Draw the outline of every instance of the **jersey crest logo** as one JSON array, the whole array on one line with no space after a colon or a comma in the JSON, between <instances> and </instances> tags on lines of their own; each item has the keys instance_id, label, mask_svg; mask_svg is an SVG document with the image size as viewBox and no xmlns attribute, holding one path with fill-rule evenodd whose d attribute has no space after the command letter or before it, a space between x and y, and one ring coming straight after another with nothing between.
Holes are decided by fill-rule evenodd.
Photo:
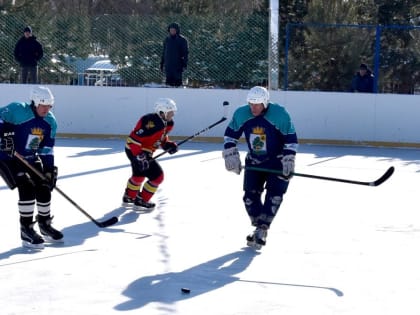
<instances>
[{"instance_id":1,"label":"jersey crest logo","mask_svg":"<svg viewBox=\"0 0 420 315\"><path fill-rule=\"evenodd\" d=\"M44 137L44 133L43 129L39 128L33 128L32 127L31 132L32 135L40 137L42 141L43 135Z\"/></svg>"},{"instance_id":2,"label":"jersey crest logo","mask_svg":"<svg viewBox=\"0 0 420 315\"><path fill-rule=\"evenodd\" d=\"M250 143L252 147L253 152L258 155L259 154L266 154L267 151L266 146L266 140L265 129L257 126L257 127L252 128L252 132L250 135Z\"/></svg>"},{"instance_id":3,"label":"jersey crest logo","mask_svg":"<svg viewBox=\"0 0 420 315\"><path fill-rule=\"evenodd\" d=\"M31 130L31 134L29 135L27 140L26 149L37 151L39 147L39 145L42 141L44 137L44 133L43 129L39 128L32 128Z\"/></svg>"},{"instance_id":4,"label":"jersey crest logo","mask_svg":"<svg viewBox=\"0 0 420 315\"><path fill-rule=\"evenodd\" d=\"M148 121L146 125L145 126L146 129L151 129L155 127L155 123L152 121Z\"/></svg>"},{"instance_id":5,"label":"jersey crest logo","mask_svg":"<svg viewBox=\"0 0 420 315\"><path fill-rule=\"evenodd\" d=\"M265 130L263 129L265 128L260 127L256 126L258 127L254 127L252 130L252 132L253 134L264 135Z\"/></svg>"}]
</instances>

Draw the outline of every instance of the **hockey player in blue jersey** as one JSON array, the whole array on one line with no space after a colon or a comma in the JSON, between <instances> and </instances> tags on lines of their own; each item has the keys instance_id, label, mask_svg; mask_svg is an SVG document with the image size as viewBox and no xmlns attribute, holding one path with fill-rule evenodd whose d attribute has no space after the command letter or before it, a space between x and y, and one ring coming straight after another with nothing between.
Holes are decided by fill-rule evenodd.
<instances>
[{"instance_id":1,"label":"hockey player in blue jersey","mask_svg":"<svg viewBox=\"0 0 420 315\"><path fill-rule=\"evenodd\" d=\"M64 238L61 232L52 227L51 223L52 219L50 207L51 201L51 193L57 179L57 169L54 165L54 159L53 150L57 125L55 117L50 110L54 103L54 97L49 88L42 86L35 86L31 91L29 103L21 102L14 102L0 109L0 174L11 189L18 188L18 207L20 216L21 236L23 246L40 249L44 247L44 239L48 241L60 241ZM14 157L14 152L18 153L37 170L44 174L44 179L40 178L30 170L20 161ZM34 229L37 222L41 235ZM34 221L35 206L38 210Z\"/></svg>"},{"instance_id":2,"label":"hockey player in blue jersey","mask_svg":"<svg viewBox=\"0 0 420 315\"><path fill-rule=\"evenodd\" d=\"M243 169L237 144L243 133L248 147L248 152L245 159L245 170L243 187L244 191L243 201L252 225L255 229L247 238L248 246L259 248L266 244L267 231L272 223L283 200L283 196L286 192L295 166L295 157L298 145L298 141L294 126L288 113L283 106L269 101L269 93L265 87L255 86L248 91L247 98L247 104L240 107L236 110L224 134L224 147L223 156L227 170L239 174ZM247 169L247 166L270 170L282 170L283 176L269 172ZM265 189L265 197L261 196Z\"/></svg>"}]
</instances>

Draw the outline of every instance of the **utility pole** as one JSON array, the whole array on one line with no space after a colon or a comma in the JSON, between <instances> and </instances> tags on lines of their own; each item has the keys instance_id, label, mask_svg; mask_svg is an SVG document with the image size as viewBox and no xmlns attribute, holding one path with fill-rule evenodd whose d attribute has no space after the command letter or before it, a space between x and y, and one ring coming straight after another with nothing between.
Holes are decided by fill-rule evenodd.
<instances>
[{"instance_id":1,"label":"utility pole","mask_svg":"<svg viewBox=\"0 0 420 315\"><path fill-rule=\"evenodd\" d=\"M270 21L269 22L268 59L268 88L271 90L277 90L279 87L279 4L280 0L270 0L269 17Z\"/></svg>"}]
</instances>

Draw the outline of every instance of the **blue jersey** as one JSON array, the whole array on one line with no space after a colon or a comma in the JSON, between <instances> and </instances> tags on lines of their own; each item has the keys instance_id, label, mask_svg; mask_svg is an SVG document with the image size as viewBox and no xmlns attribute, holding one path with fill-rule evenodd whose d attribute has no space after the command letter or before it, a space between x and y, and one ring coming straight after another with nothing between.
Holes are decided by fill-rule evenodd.
<instances>
[{"instance_id":1,"label":"blue jersey","mask_svg":"<svg viewBox=\"0 0 420 315\"><path fill-rule=\"evenodd\" d=\"M249 156L253 159L261 162L274 159L280 155L296 154L298 143L297 137L294 126L288 113L284 107L274 103L269 103L266 112L258 116L253 116L248 104L240 107L236 110L224 134L224 147L228 148L236 145L243 133L249 150Z\"/></svg>"},{"instance_id":2,"label":"blue jersey","mask_svg":"<svg viewBox=\"0 0 420 315\"><path fill-rule=\"evenodd\" d=\"M53 113L49 112L45 117L41 117L36 114L32 104L15 102L4 107L0 108L0 136L11 135L14 141L14 149L29 161L33 161L38 155L41 159L45 170L51 170L54 166L53 148L55 144L55 138L57 126L56 120ZM10 158L5 154L0 152L0 159L6 159Z\"/></svg>"}]
</instances>

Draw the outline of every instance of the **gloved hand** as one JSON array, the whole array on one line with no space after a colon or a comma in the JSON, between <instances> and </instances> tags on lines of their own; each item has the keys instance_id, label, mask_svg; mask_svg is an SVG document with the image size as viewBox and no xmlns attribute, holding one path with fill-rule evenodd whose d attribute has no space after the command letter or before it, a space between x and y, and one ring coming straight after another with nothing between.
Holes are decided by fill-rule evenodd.
<instances>
[{"instance_id":1,"label":"gloved hand","mask_svg":"<svg viewBox=\"0 0 420 315\"><path fill-rule=\"evenodd\" d=\"M13 157L14 153L14 141L12 137L7 136L5 137L0 138L0 151L1 151L7 154L8 156Z\"/></svg>"},{"instance_id":2,"label":"gloved hand","mask_svg":"<svg viewBox=\"0 0 420 315\"><path fill-rule=\"evenodd\" d=\"M225 166L226 170L231 171L239 175L241 173L242 167L239 153L237 147L230 147L232 148L225 149L223 152L223 157L225 161Z\"/></svg>"},{"instance_id":3,"label":"gloved hand","mask_svg":"<svg viewBox=\"0 0 420 315\"><path fill-rule=\"evenodd\" d=\"M162 146L163 150L167 151L171 155L177 152L178 152L178 145L174 142L170 141L166 141Z\"/></svg>"},{"instance_id":4,"label":"gloved hand","mask_svg":"<svg viewBox=\"0 0 420 315\"><path fill-rule=\"evenodd\" d=\"M46 178L47 179L47 183L51 191L56 187L56 184L58 176L58 169L55 165L53 169L54 170L45 173L44 175Z\"/></svg>"},{"instance_id":5,"label":"gloved hand","mask_svg":"<svg viewBox=\"0 0 420 315\"><path fill-rule=\"evenodd\" d=\"M289 177L289 178L293 176L293 174L295 167L295 155L290 155L292 154L283 156L282 161L281 159L282 167L282 171L284 176Z\"/></svg>"},{"instance_id":6,"label":"gloved hand","mask_svg":"<svg viewBox=\"0 0 420 315\"><path fill-rule=\"evenodd\" d=\"M149 168L150 164L149 158L150 160L150 154L143 152L140 153L140 154L136 156L136 158L139 170L141 171L145 171Z\"/></svg>"}]
</instances>

